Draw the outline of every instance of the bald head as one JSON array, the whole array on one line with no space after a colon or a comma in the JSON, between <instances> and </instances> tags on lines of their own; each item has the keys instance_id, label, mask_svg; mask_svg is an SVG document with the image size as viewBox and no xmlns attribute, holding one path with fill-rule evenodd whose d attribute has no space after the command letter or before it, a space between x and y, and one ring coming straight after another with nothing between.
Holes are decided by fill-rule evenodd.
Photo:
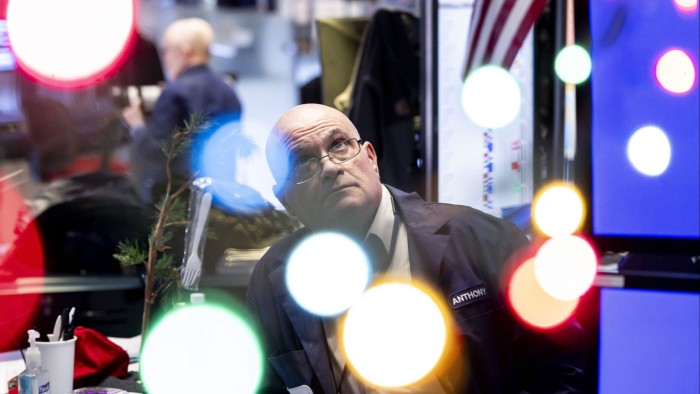
<instances>
[{"instance_id":1,"label":"bald head","mask_svg":"<svg viewBox=\"0 0 700 394\"><path fill-rule=\"evenodd\" d=\"M288 150L294 139L306 136L317 131L329 122L335 122L339 127L344 128L352 137L360 139L359 133L351 121L341 112L329 106L318 104L304 104L293 107L289 110L277 121L268 137L266 149L266 157L274 178L278 184L283 182L286 178L288 167Z\"/></svg>"},{"instance_id":2,"label":"bald head","mask_svg":"<svg viewBox=\"0 0 700 394\"><path fill-rule=\"evenodd\" d=\"M327 106L316 104L304 104L292 108L281 117L272 129L267 141L266 154L271 171L277 183L272 190L288 211L295 216L306 226L312 229L333 229L357 235L363 234L367 230L381 199L381 186L374 148L369 142L356 143L360 138L358 131L352 123L342 112ZM307 170L310 162L316 172L309 178L298 183L292 180L289 171ZM334 161L328 154L335 149L343 149L348 158Z\"/></svg>"},{"instance_id":3,"label":"bald head","mask_svg":"<svg viewBox=\"0 0 700 394\"><path fill-rule=\"evenodd\" d=\"M176 20L168 26L163 35L163 42L165 49L164 63L167 70L171 77L176 77L186 69L195 65L206 64L209 60L209 49L214 39L214 33L210 24L202 18L186 18Z\"/></svg>"}]
</instances>

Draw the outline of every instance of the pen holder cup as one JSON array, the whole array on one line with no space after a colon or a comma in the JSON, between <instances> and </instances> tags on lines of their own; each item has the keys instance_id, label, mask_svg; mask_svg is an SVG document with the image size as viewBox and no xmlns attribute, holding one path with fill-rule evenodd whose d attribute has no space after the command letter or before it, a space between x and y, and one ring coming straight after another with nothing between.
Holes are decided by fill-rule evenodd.
<instances>
[{"instance_id":1,"label":"pen holder cup","mask_svg":"<svg viewBox=\"0 0 700 394\"><path fill-rule=\"evenodd\" d=\"M35 343L41 353L42 367L49 372L50 390L52 394L65 394L73 392L75 349L77 336L69 340L52 342L37 342Z\"/></svg>"}]
</instances>

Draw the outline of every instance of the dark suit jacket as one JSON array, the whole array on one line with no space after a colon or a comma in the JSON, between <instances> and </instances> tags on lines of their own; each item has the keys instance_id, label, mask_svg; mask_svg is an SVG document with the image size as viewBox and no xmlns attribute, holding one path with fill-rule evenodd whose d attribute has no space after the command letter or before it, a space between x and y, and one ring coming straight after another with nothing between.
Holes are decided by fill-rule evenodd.
<instances>
[{"instance_id":1,"label":"dark suit jacket","mask_svg":"<svg viewBox=\"0 0 700 394\"><path fill-rule=\"evenodd\" d=\"M210 118L218 115L229 114L241 115L241 105L237 96L232 87L206 66L202 65L189 68L175 79L167 83L157 100L144 130L136 134L132 147L131 156L132 176L142 198L149 202L150 192L147 183L156 183L165 179L165 156L162 150L163 143L168 141L175 130L184 128L192 113L198 112ZM173 170L177 176L187 179L191 176L191 158L188 152L184 152L175 158L172 165Z\"/></svg>"},{"instance_id":2,"label":"dark suit jacket","mask_svg":"<svg viewBox=\"0 0 700 394\"><path fill-rule=\"evenodd\" d=\"M459 393L574 392L581 379L581 370L570 364L566 354L541 335L527 330L512 319L504 299L501 276L511 255L528 244L527 239L515 225L468 207L436 203L426 203L415 192L410 195L388 186L407 229L412 277L434 286L452 307L451 297L465 290L485 288L488 296L471 303L461 303L452 308L454 321L458 327L455 344L458 361L451 364L453 368L441 377L442 384ZM283 388L307 384L316 393L335 393L321 320L302 310L289 295L284 282L284 265L289 252L310 231L302 229L275 244L263 257L255 267L246 298L247 308L260 328L269 363L264 392L285 392Z\"/></svg>"}]
</instances>

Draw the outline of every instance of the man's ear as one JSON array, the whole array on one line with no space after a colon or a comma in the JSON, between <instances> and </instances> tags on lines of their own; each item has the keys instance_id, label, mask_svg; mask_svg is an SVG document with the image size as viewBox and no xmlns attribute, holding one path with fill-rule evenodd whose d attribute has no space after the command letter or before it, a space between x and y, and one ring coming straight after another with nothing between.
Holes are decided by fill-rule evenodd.
<instances>
[{"instance_id":1,"label":"man's ear","mask_svg":"<svg viewBox=\"0 0 700 394\"><path fill-rule=\"evenodd\" d=\"M378 166L377 155L372 144L368 141L364 141L365 148L368 156L373 165L375 171L378 173Z\"/></svg>"}]
</instances>

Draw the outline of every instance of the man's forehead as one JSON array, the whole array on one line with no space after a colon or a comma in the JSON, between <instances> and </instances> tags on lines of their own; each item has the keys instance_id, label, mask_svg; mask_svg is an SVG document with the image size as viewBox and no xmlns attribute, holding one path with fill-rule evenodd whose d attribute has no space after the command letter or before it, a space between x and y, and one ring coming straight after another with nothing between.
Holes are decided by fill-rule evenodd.
<instances>
[{"instance_id":1,"label":"man's forehead","mask_svg":"<svg viewBox=\"0 0 700 394\"><path fill-rule=\"evenodd\" d=\"M337 137L338 136L349 134L349 131L339 127L334 127L332 128L328 128L308 129L297 132L287 133L283 138L283 143L286 147L293 146L313 146L316 141L323 142Z\"/></svg>"}]
</instances>

